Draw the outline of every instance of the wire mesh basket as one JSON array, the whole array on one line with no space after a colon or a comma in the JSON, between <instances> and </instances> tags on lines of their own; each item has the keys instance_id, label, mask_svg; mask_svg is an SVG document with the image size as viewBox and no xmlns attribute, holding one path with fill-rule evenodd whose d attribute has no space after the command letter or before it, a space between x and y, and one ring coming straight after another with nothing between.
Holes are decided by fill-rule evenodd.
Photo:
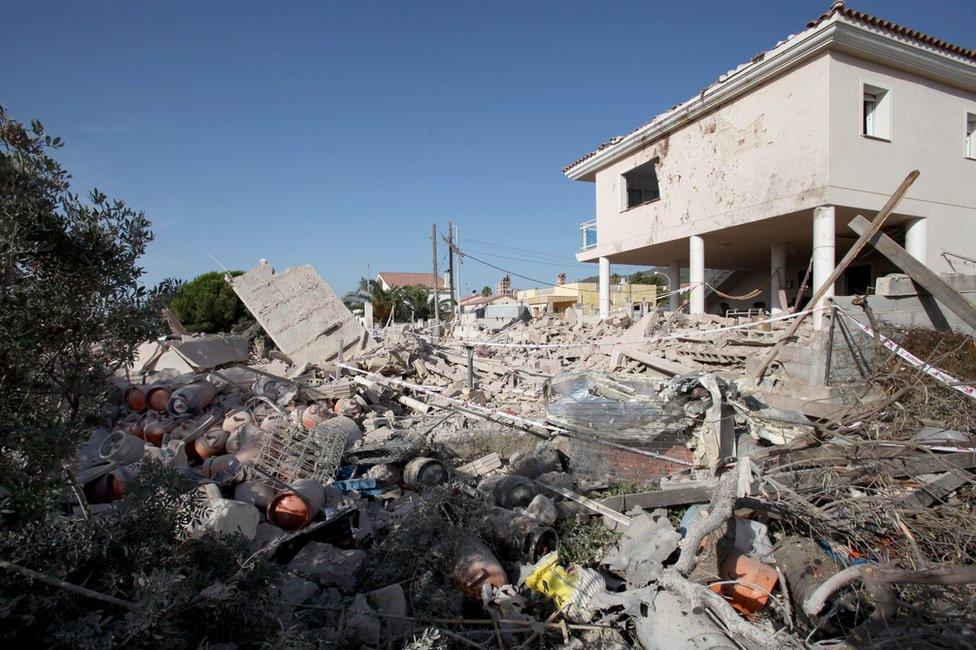
<instances>
[{"instance_id":1,"label":"wire mesh basket","mask_svg":"<svg viewBox=\"0 0 976 650\"><path fill-rule=\"evenodd\" d=\"M261 426L265 431L262 447L253 464L265 475L287 484L300 479L315 479L325 484L332 481L341 462L347 439L347 432L336 419L325 421L309 430L293 423L282 413L273 416Z\"/></svg>"},{"instance_id":2,"label":"wire mesh basket","mask_svg":"<svg viewBox=\"0 0 976 650\"><path fill-rule=\"evenodd\" d=\"M380 464L401 462L419 455L425 443L425 436L405 436L387 440L364 444L349 450L346 455L350 461L356 464Z\"/></svg>"}]
</instances>

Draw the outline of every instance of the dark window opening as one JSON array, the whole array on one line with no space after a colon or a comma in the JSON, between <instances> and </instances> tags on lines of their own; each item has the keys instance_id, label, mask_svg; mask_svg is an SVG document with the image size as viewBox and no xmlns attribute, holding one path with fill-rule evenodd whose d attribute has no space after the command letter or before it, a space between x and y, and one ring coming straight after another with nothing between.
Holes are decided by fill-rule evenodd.
<instances>
[{"instance_id":1,"label":"dark window opening","mask_svg":"<svg viewBox=\"0 0 976 650\"><path fill-rule=\"evenodd\" d=\"M876 95L867 92L864 94L863 105L862 134L870 136L876 136L876 113L878 102Z\"/></svg>"},{"instance_id":2,"label":"dark window opening","mask_svg":"<svg viewBox=\"0 0 976 650\"><path fill-rule=\"evenodd\" d=\"M622 175L626 184L627 198L627 208L631 208L660 198L660 191L656 168L659 159L654 159Z\"/></svg>"},{"instance_id":3,"label":"dark window opening","mask_svg":"<svg viewBox=\"0 0 976 650\"><path fill-rule=\"evenodd\" d=\"M844 273L846 294L849 295L863 295L867 293L872 281L872 270L871 265L850 266Z\"/></svg>"}]
</instances>

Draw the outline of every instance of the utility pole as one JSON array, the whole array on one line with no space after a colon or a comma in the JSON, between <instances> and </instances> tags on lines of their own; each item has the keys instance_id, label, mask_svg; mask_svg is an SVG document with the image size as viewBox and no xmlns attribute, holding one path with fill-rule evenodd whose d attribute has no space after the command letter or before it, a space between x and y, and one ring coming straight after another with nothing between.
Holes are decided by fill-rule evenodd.
<instances>
[{"instance_id":1,"label":"utility pole","mask_svg":"<svg viewBox=\"0 0 976 650\"><path fill-rule=\"evenodd\" d=\"M433 276L432 280L433 298L434 326L435 331L434 335L435 339L440 328L439 308L438 277L437 254L437 239L436 222L432 226L432 254Z\"/></svg>"},{"instance_id":2,"label":"utility pole","mask_svg":"<svg viewBox=\"0 0 976 650\"><path fill-rule=\"evenodd\" d=\"M460 316L460 300L464 297L461 292L463 287L461 280L461 267L463 263L463 256L457 243L460 241L459 234L459 230L457 226L455 226L455 235L454 239L458 254L457 265L457 285L458 307L458 313Z\"/></svg>"},{"instance_id":3,"label":"utility pole","mask_svg":"<svg viewBox=\"0 0 976 650\"><path fill-rule=\"evenodd\" d=\"M449 222L448 243L449 248L448 261L448 276L450 279L450 299L452 303L452 315L456 316L456 309L457 301L455 297L454 254L454 229L453 222Z\"/></svg>"}]
</instances>

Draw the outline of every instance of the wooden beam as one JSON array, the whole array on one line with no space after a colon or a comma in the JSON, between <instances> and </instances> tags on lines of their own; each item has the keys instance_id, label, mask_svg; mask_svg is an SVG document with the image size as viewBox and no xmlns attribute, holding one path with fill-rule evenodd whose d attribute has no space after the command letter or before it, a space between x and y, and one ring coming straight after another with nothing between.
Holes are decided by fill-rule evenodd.
<instances>
[{"instance_id":1,"label":"wooden beam","mask_svg":"<svg viewBox=\"0 0 976 650\"><path fill-rule=\"evenodd\" d=\"M816 291L809 304L814 308L865 246L872 235L880 230L884 223L897 206L909 188L921 173L917 169L908 174L871 223L870 231L860 236L841 261L834 269L824 284ZM795 335L807 314L801 314L793 320L790 327L779 342L769 352L758 369L755 376L756 381L760 381L768 368L778 355L783 345Z\"/></svg>"},{"instance_id":2,"label":"wooden beam","mask_svg":"<svg viewBox=\"0 0 976 650\"><path fill-rule=\"evenodd\" d=\"M870 232L870 224L862 216L857 216L847 225L859 235L870 234L869 243L914 280L918 284L965 322L972 328L976 330L976 307L959 293L885 234L880 232Z\"/></svg>"},{"instance_id":3,"label":"wooden beam","mask_svg":"<svg viewBox=\"0 0 976 650\"><path fill-rule=\"evenodd\" d=\"M598 513L624 526L629 526L633 520L629 517L599 502L572 491L536 478L535 483L541 487L553 492L582 505L593 511Z\"/></svg>"},{"instance_id":4,"label":"wooden beam","mask_svg":"<svg viewBox=\"0 0 976 650\"><path fill-rule=\"evenodd\" d=\"M714 487L693 486L647 492L611 496L598 500L601 504L620 512L630 511L635 506L650 510L657 508L710 502Z\"/></svg>"},{"instance_id":5,"label":"wooden beam","mask_svg":"<svg viewBox=\"0 0 976 650\"><path fill-rule=\"evenodd\" d=\"M903 498L897 503L897 507L909 509L920 507L927 507L936 501L943 499L966 483L974 481L969 472L961 469L953 469L944 473L938 478L921 486Z\"/></svg>"},{"instance_id":6,"label":"wooden beam","mask_svg":"<svg viewBox=\"0 0 976 650\"><path fill-rule=\"evenodd\" d=\"M668 376L679 376L692 372L694 369L672 361L653 355L648 354L629 348L623 348L615 350L614 354L632 359L652 369Z\"/></svg>"}]
</instances>

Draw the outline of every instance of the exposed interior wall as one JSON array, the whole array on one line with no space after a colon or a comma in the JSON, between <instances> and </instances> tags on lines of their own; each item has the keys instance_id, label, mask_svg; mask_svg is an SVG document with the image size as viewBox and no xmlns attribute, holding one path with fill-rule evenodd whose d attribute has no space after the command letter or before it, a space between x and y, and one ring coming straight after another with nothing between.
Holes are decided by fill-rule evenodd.
<instances>
[{"instance_id":1,"label":"exposed interior wall","mask_svg":"<svg viewBox=\"0 0 976 650\"><path fill-rule=\"evenodd\" d=\"M952 270L940 255L944 249L976 258L976 162L965 157L965 117L967 112L976 113L976 93L968 92L843 53L830 53L829 58L830 95L829 100L829 203L865 210L867 217L877 211L911 169L918 169L922 174L911 188L892 221L908 215L929 218L926 263L938 273ZM862 89L865 84L886 89L890 94L890 141L862 136Z\"/></svg>"},{"instance_id":2,"label":"exposed interior wall","mask_svg":"<svg viewBox=\"0 0 976 650\"><path fill-rule=\"evenodd\" d=\"M713 231L825 203L827 176L827 87L828 59L826 53L803 64L721 108L595 174L598 245L584 256L588 259ZM623 211L621 174L657 157L661 199ZM649 260L653 263L667 264L670 260Z\"/></svg>"}]
</instances>

